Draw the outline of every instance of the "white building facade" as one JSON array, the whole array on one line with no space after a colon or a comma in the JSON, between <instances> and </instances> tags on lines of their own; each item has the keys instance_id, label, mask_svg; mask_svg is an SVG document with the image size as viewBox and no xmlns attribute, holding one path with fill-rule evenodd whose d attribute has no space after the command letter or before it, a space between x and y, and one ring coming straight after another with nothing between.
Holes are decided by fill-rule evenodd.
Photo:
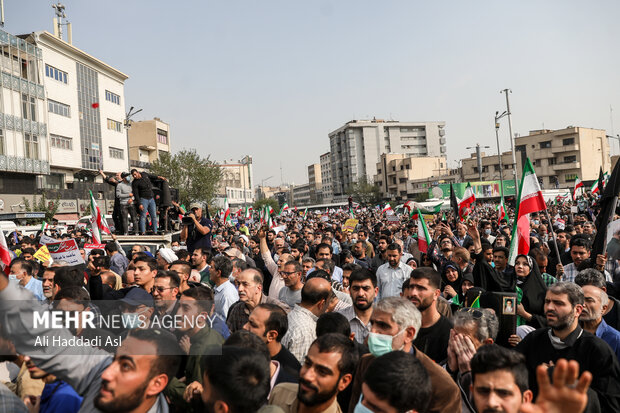
<instances>
[{"instance_id":1,"label":"white building facade","mask_svg":"<svg viewBox=\"0 0 620 413\"><path fill-rule=\"evenodd\" d=\"M127 134L124 126L125 110L124 83L128 76L70 44L47 32L34 32L25 39L34 44L42 50L43 67L42 72L46 95L46 103L50 148L50 175L48 179L50 186L60 189L69 188L74 181L88 181L94 179L92 172L100 169L109 172L127 171L129 167Z\"/></svg>"},{"instance_id":2,"label":"white building facade","mask_svg":"<svg viewBox=\"0 0 620 413\"><path fill-rule=\"evenodd\" d=\"M371 120L350 121L329 134L331 154L331 168L332 192L334 197L346 195L347 188L365 175L370 183L376 173L376 165L382 154L390 153L403 154L413 157L434 156L446 156L445 122L411 122L389 121L375 119Z\"/></svg>"}]
</instances>

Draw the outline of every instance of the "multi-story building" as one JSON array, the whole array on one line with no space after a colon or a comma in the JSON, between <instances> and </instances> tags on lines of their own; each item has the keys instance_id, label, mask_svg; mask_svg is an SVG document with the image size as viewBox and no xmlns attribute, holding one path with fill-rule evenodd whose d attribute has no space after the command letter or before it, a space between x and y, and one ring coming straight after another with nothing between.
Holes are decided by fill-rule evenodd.
<instances>
[{"instance_id":1,"label":"multi-story building","mask_svg":"<svg viewBox=\"0 0 620 413\"><path fill-rule=\"evenodd\" d=\"M481 169L478 164L477 152L472 153L469 158L462 159L462 173L464 181L468 182L475 181L482 181L499 180L502 176L504 180L509 179L514 179L513 171L514 167L512 152L509 151L502 153L502 173L500 173L499 159L497 155L488 155L484 152L480 152L480 157Z\"/></svg>"},{"instance_id":2,"label":"multi-story building","mask_svg":"<svg viewBox=\"0 0 620 413\"><path fill-rule=\"evenodd\" d=\"M235 163L230 162L225 162L218 165L222 170L222 178L221 178L216 199L216 205L223 208L225 198L227 198L230 208L237 208L254 203L254 192L252 189L253 181L253 175L252 160L251 156L247 156Z\"/></svg>"},{"instance_id":3,"label":"multi-story building","mask_svg":"<svg viewBox=\"0 0 620 413\"><path fill-rule=\"evenodd\" d=\"M316 163L308 166L308 175L310 203L314 204L318 204L322 202L322 182L321 165L318 163Z\"/></svg>"},{"instance_id":4,"label":"multi-story building","mask_svg":"<svg viewBox=\"0 0 620 413\"><path fill-rule=\"evenodd\" d=\"M0 211L5 204L14 211L25 209L23 198L30 200L43 189L51 196L60 195L58 219L66 218L74 221L88 209L88 191L92 190L102 208L109 210L112 204L105 199L113 199L113 188L103 184L97 176L97 170L114 172L128 169L127 138L123 127L124 111L124 83L128 76L49 32L38 32L17 36L0 31L1 62L0 131Z\"/></svg>"},{"instance_id":5,"label":"multi-story building","mask_svg":"<svg viewBox=\"0 0 620 413\"><path fill-rule=\"evenodd\" d=\"M446 157L413 157L402 154L394 154L390 153L380 155L380 161L376 163L376 168L377 173L374 177L374 183L381 189L382 195L385 199L402 200L406 200L411 194L412 187L408 184L413 180L422 180L428 178L439 176L448 171L447 162Z\"/></svg>"},{"instance_id":6,"label":"multi-story building","mask_svg":"<svg viewBox=\"0 0 620 413\"><path fill-rule=\"evenodd\" d=\"M301 185L292 185L290 188L289 194L287 202L288 202L290 208L306 206L311 204L310 191L310 184L303 184Z\"/></svg>"},{"instance_id":7,"label":"multi-story building","mask_svg":"<svg viewBox=\"0 0 620 413\"><path fill-rule=\"evenodd\" d=\"M43 81L42 49L23 39L0 30L0 45L2 52L0 59L1 80L0 95L0 182L1 206L8 211L16 210L10 206L20 205L23 195L36 193L37 188L42 188L50 171L50 154L45 96Z\"/></svg>"},{"instance_id":8,"label":"multi-story building","mask_svg":"<svg viewBox=\"0 0 620 413\"><path fill-rule=\"evenodd\" d=\"M256 200L259 200L272 198L276 198L276 194L285 194L284 197L285 199L290 190L289 186L284 185L278 186L272 186L258 185L255 190L255 194Z\"/></svg>"},{"instance_id":9,"label":"multi-story building","mask_svg":"<svg viewBox=\"0 0 620 413\"><path fill-rule=\"evenodd\" d=\"M128 130L129 148L129 167L140 170L149 169L152 162L158 160L162 153L171 153L170 136L170 128L169 124L156 117L152 120L140 121L132 121Z\"/></svg>"},{"instance_id":10,"label":"multi-story building","mask_svg":"<svg viewBox=\"0 0 620 413\"><path fill-rule=\"evenodd\" d=\"M323 203L331 203L333 199L332 184L332 172L331 165L332 167L331 153L327 152L320 156L321 183L322 187L321 192L321 198Z\"/></svg>"},{"instance_id":11,"label":"multi-story building","mask_svg":"<svg viewBox=\"0 0 620 413\"><path fill-rule=\"evenodd\" d=\"M605 171L610 171L611 167L610 152L605 130L570 126L564 129L554 130L539 130L531 131L529 135L517 137L515 143L517 170L520 178L526 158L530 158L542 187L547 189L560 188L572 188L576 177L584 181L595 181L598 177L600 167ZM481 156L483 180L499 180L499 162L496 156ZM463 159L463 177L465 181L479 180L476 155L472 154L471 158ZM502 153L503 172L504 180L513 178L512 157L511 152Z\"/></svg>"},{"instance_id":12,"label":"multi-story building","mask_svg":"<svg viewBox=\"0 0 620 413\"><path fill-rule=\"evenodd\" d=\"M44 67L42 71L46 93L48 123L50 146L50 183L60 189L71 188L73 181L93 182L96 171L116 172L129 169L127 137L124 125L124 82L129 78L125 74L52 34L44 31L23 36L25 40L41 49Z\"/></svg>"},{"instance_id":13,"label":"multi-story building","mask_svg":"<svg viewBox=\"0 0 620 413\"><path fill-rule=\"evenodd\" d=\"M335 196L345 196L347 188L364 176L371 182L376 172L376 166L382 154L391 153L404 154L410 157L446 157L445 122L412 122L386 121L378 119L369 120L351 121L329 134L331 154L332 178L332 191Z\"/></svg>"}]
</instances>

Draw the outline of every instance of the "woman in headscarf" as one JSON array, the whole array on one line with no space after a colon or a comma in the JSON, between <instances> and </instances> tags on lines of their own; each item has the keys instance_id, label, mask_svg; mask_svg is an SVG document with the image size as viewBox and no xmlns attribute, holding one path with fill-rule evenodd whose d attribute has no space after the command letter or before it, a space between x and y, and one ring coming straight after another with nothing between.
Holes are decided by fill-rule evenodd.
<instances>
[{"instance_id":1,"label":"woman in headscarf","mask_svg":"<svg viewBox=\"0 0 620 413\"><path fill-rule=\"evenodd\" d=\"M536 263L530 256L524 255L517 255L515 262L515 271L517 279L517 296L521 297L516 311L522 320L519 324L525 323L530 326L536 328L546 326L546 322L544 314L544 304L547 287Z\"/></svg>"},{"instance_id":2,"label":"woman in headscarf","mask_svg":"<svg viewBox=\"0 0 620 413\"><path fill-rule=\"evenodd\" d=\"M450 300L459 295L459 301L460 303L462 298L462 294L461 285L463 280L461 271L459 267L453 261L448 261L443 267L441 271L442 285L442 294L445 299Z\"/></svg>"}]
</instances>

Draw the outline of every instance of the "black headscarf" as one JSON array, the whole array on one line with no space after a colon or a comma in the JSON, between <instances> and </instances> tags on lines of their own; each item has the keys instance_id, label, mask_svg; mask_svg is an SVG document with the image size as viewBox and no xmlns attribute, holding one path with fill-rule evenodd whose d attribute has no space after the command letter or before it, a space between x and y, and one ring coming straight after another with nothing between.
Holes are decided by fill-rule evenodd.
<instances>
[{"instance_id":1,"label":"black headscarf","mask_svg":"<svg viewBox=\"0 0 620 413\"><path fill-rule=\"evenodd\" d=\"M520 287L523 292L523 296L521 302L527 312L535 316L529 324L539 325L543 325L541 322L544 317L544 304L547 288L545 284L536 261L529 256L525 255L518 255L516 259L522 258L526 259L530 268L529 276L523 277L517 277L517 286Z\"/></svg>"},{"instance_id":2,"label":"black headscarf","mask_svg":"<svg viewBox=\"0 0 620 413\"><path fill-rule=\"evenodd\" d=\"M474 285L490 292L515 292L516 280L514 275L503 274L486 262L483 256L483 252L481 252L475 257L476 263L473 270L474 281Z\"/></svg>"},{"instance_id":3,"label":"black headscarf","mask_svg":"<svg viewBox=\"0 0 620 413\"><path fill-rule=\"evenodd\" d=\"M456 292L460 299L462 294L461 291L461 287L463 280L462 272L459 266L455 262L449 261L442 267L441 272L442 284L441 288L442 292L446 286L450 285ZM446 274L448 268L454 268L458 273L458 278L454 281L448 281Z\"/></svg>"}]
</instances>

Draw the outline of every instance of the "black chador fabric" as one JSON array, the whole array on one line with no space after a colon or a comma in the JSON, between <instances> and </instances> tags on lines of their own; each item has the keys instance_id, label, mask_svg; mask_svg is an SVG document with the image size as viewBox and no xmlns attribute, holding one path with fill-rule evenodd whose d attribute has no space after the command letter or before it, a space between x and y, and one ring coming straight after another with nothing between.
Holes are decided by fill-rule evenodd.
<instances>
[{"instance_id":1,"label":"black chador fabric","mask_svg":"<svg viewBox=\"0 0 620 413\"><path fill-rule=\"evenodd\" d=\"M516 278L512 275L504 275L484 260L483 253L481 252L475 256L476 263L473 270L474 282L475 286L491 292L515 292Z\"/></svg>"}]
</instances>

